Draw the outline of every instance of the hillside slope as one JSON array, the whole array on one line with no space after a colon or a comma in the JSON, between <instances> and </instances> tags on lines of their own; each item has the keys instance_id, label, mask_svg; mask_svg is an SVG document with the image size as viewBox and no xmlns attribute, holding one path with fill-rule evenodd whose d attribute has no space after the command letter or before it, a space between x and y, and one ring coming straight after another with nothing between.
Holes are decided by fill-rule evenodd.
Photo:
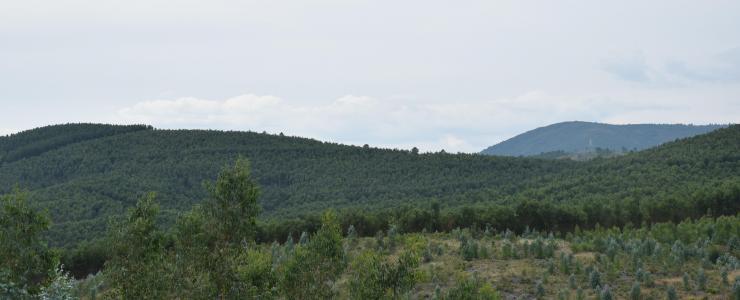
<instances>
[{"instance_id":1,"label":"hillside slope","mask_svg":"<svg viewBox=\"0 0 740 300\"><path fill-rule=\"evenodd\" d=\"M613 151L641 150L675 140L709 132L726 126L720 125L704 125L700 126L688 125L673 125L651 124L617 125L577 121L558 123L528 131L519 135L483 150L481 154L509 156L530 156L554 152L576 153L591 152L597 149L607 149Z\"/></svg>"},{"instance_id":2,"label":"hillside slope","mask_svg":"<svg viewBox=\"0 0 740 300\"><path fill-rule=\"evenodd\" d=\"M156 130L146 127L58 145L42 152L3 162L0 166L0 193L8 192L16 185L29 190L31 199L35 205L49 210L54 223L50 237L56 246L101 236L110 217L120 215L145 192L156 191L167 223L172 221L178 213L201 201L206 195L201 182L215 178L220 169L240 156L250 159L254 175L262 187L261 205L265 219L283 219L319 212L329 208L354 208L360 211L376 211L403 206L429 207L431 201L440 201L444 209L454 209L463 205L511 204L531 200L559 203L591 203L595 205L613 205L628 201L640 201L649 215L648 204L683 198L705 188L740 182L740 126L732 126L711 133L666 144L660 147L615 158L580 162L464 154L416 154L408 151L366 148L327 143L309 139L256 133L191 130ZM53 131L52 137L65 132L70 124L39 129ZM0 145L13 145L22 134L0 138ZM90 125L92 132L120 127L104 125ZM603 220L621 218L619 212ZM5 147L7 153L17 151L15 147Z\"/></svg>"}]
</instances>

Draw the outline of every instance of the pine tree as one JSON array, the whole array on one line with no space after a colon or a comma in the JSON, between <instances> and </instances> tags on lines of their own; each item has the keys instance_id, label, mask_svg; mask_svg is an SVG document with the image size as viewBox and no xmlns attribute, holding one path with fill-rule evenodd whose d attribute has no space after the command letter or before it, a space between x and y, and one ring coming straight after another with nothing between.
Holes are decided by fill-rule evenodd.
<instances>
[{"instance_id":1,"label":"pine tree","mask_svg":"<svg viewBox=\"0 0 740 300\"><path fill-rule=\"evenodd\" d=\"M703 268L701 269L700 269L696 279L697 283L697 288L701 291L705 291L706 289L707 278L705 272Z\"/></svg>"},{"instance_id":2,"label":"pine tree","mask_svg":"<svg viewBox=\"0 0 740 300\"><path fill-rule=\"evenodd\" d=\"M299 239L299 244L302 245L306 245L309 241L309 237L307 232L303 231Z\"/></svg>"},{"instance_id":3,"label":"pine tree","mask_svg":"<svg viewBox=\"0 0 740 300\"><path fill-rule=\"evenodd\" d=\"M678 300L678 296L676 291L674 287L673 286L669 286L667 289L667 300Z\"/></svg>"},{"instance_id":4,"label":"pine tree","mask_svg":"<svg viewBox=\"0 0 740 300\"><path fill-rule=\"evenodd\" d=\"M605 285L599 294L599 299L602 300L613 300L613 296L611 291L607 284Z\"/></svg>"},{"instance_id":5,"label":"pine tree","mask_svg":"<svg viewBox=\"0 0 740 300\"><path fill-rule=\"evenodd\" d=\"M576 300L584 300L585 298L585 296L582 288L580 287L579 286L576 292Z\"/></svg>"},{"instance_id":6,"label":"pine tree","mask_svg":"<svg viewBox=\"0 0 740 300\"><path fill-rule=\"evenodd\" d=\"M690 277L688 273L684 272L682 279L684 290L689 291L691 290L690 281Z\"/></svg>"},{"instance_id":7,"label":"pine tree","mask_svg":"<svg viewBox=\"0 0 740 300\"><path fill-rule=\"evenodd\" d=\"M594 269L591 273L590 272L589 279L590 285L592 289L597 290L601 285L601 275L599 271Z\"/></svg>"},{"instance_id":8,"label":"pine tree","mask_svg":"<svg viewBox=\"0 0 740 300\"><path fill-rule=\"evenodd\" d=\"M569 287L572 289L576 289L576 278L575 274L571 274L568 278Z\"/></svg>"},{"instance_id":9,"label":"pine tree","mask_svg":"<svg viewBox=\"0 0 740 300\"><path fill-rule=\"evenodd\" d=\"M641 297L641 291L640 284L639 282L635 282L632 287L630 291L630 299L633 300L639 300Z\"/></svg>"}]
</instances>

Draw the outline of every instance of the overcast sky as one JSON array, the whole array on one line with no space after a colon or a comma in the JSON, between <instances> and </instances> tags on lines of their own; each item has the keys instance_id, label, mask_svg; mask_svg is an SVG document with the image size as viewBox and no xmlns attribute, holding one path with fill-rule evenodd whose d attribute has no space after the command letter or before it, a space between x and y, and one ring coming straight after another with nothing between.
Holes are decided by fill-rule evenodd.
<instances>
[{"instance_id":1,"label":"overcast sky","mask_svg":"<svg viewBox=\"0 0 740 300\"><path fill-rule=\"evenodd\" d=\"M413 1L265 1L211 0L207 1L1 0L0 9L0 135L50 124L73 122L146 123L159 128L206 128L276 132L344 143L428 150L475 152L524 131L559 121L578 120L617 123L740 123L740 1L522 1L437 1L433 0Z\"/></svg>"}]
</instances>

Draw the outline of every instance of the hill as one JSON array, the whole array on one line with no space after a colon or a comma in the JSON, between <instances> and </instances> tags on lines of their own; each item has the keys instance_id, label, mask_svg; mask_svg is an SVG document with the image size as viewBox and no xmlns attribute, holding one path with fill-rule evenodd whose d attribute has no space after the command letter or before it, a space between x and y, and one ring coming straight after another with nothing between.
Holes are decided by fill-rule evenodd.
<instances>
[{"instance_id":1,"label":"hill","mask_svg":"<svg viewBox=\"0 0 740 300\"><path fill-rule=\"evenodd\" d=\"M33 205L49 210L54 224L49 236L54 245L69 245L102 236L110 217L119 216L145 192L156 191L163 210L162 223L171 224L179 213L187 210L206 196L202 183L215 178L221 168L241 156L251 160L253 173L261 188L262 222L303 219L272 235L285 237L284 232L316 225L318 212L333 208L351 215L361 234L373 234L377 229L395 221L407 230L418 229L435 216L431 203L438 203L445 219L443 230L474 223L521 229L526 225L557 230L592 224L614 225L703 215L707 209L724 214L738 212L740 190L740 126L733 126L707 134L666 144L660 147L615 158L581 162L465 154L426 153L341 145L302 138L257 133L192 130L159 130L144 126L125 127L108 125L74 124L46 127L1 138L0 194L9 192L16 186L27 189ZM493 204L503 208L491 210Z\"/></svg>"},{"instance_id":2,"label":"hill","mask_svg":"<svg viewBox=\"0 0 740 300\"><path fill-rule=\"evenodd\" d=\"M680 125L648 124L616 125L575 121L558 123L535 129L521 134L483 150L481 154L509 156L532 156L544 154L550 154L562 152L558 157L566 157L581 153L594 153L599 151L622 152L642 150L675 140L709 132L726 126L720 125Z\"/></svg>"}]
</instances>

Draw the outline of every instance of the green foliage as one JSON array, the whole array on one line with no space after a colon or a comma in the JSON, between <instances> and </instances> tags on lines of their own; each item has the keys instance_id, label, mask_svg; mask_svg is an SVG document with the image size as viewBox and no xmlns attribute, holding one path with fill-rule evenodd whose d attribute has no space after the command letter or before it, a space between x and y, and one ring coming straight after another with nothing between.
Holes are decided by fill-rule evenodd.
<instances>
[{"instance_id":1,"label":"green foliage","mask_svg":"<svg viewBox=\"0 0 740 300\"><path fill-rule=\"evenodd\" d=\"M239 158L233 166L224 168L219 175L215 183L207 185L209 196L202 206L204 217L205 232L209 234L207 244L211 254L209 260L208 266L211 278L222 298L238 290L237 273L234 268L235 264L233 260L244 252L243 244L253 241L257 230L256 219L260 211L257 201L259 194L259 189L256 182L252 179L249 160Z\"/></svg>"},{"instance_id":2,"label":"green foliage","mask_svg":"<svg viewBox=\"0 0 740 300\"><path fill-rule=\"evenodd\" d=\"M342 246L342 239L340 227L333 212L326 212L323 217L321 227L305 246L296 247L294 255L285 263L281 278L280 285L286 297L291 299L310 298L322 299L331 297L334 292L331 285L338 277L344 269L344 252Z\"/></svg>"},{"instance_id":3,"label":"green foliage","mask_svg":"<svg viewBox=\"0 0 740 300\"><path fill-rule=\"evenodd\" d=\"M152 130L144 126L124 127L86 124L48 127L0 138L0 156L21 153L18 159L0 160L0 193L17 183L29 189L31 202L48 209L55 223L48 235L54 245L72 246L83 240L103 237L108 217L123 215L142 191L158 191L162 208L159 222L167 226L174 224L179 213L187 211L209 195L199 185L217 172L219 167L244 154L252 159L254 180L262 186L264 220L270 219L255 235L260 242L282 239L290 232L314 232L319 226L319 213L329 207L337 208L343 229L353 222L359 236L369 236L395 222L399 232L442 231L490 223L490 231L508 228L522 232L527 225L536 230L567 231L578 225L585 229L599 223L607 227L698 218L710 209L714 215L733 215L740 210L740 191L737 154L740 150L740 126L732 126L703 135L615 158L589 161L584 163L508 157L489 157L467 154L414 154L408 151L353 147L299 138L242 132ZM27 151L25 147L58 138L65 141L37 147L42 151ZM430 208L431 201L440 201L436 208Z\"/></svg>"},{"instance_id":4,"label":"green foliage","mask_svg":"<svg viewBox=\"0 0 740 300\"><path fill-rule=\"evenodd\" d=\"M75 284L74 279L68 274L62 270L62 266L60 264L55 270L53 278L51 282L46 286L41 289L40 298L43 300L73 300L78 298L74 296L74 292Z\"/></svg>"},{"instance_id":5,"label":"green foliage","mask_svg":"<svg viewBox=\"0 0 740 300\"><path fill-rule=\"evenodd\" d=\"M272 271L275 257L265 251L250 249L242 253L236 259L237 263L236 268L236 274L238 281L242 287L241 297L256 299L268 299L276 296L276 291L273 289L277 284L278 279L276 273Z\"/></svg>"},{"instance_id":6,"label":"green foliage","mask_svg":"<svg viewBox=\"0 0 740 300\"><path fill-rule=\"evenodd\" d=\"M125 219L119 223L111 226L110 240L113 253L111 259L106 262L106 274L115 292L123 299L164 298L167 284L166 279L164 243L164 234L157 229L156 218L159 212L159 207L155 201L155 195L151 192L139 200L134 208L130 209Z\"/></svg>"},{"instance_id":7,"label":"green foliage","mask_svg":"<svg viewBox=\"0 0 740 300\"><path fill-rule=\"evenodd\" d=\"M458 280L455 285L446 292L443 299L450 300L498 300L502 298L498 292L489 284L483 282L477 278L473 277L474 278L463 278Z\"/></svg>"},{"instance_id":8,"label":"green foliage","mask_svg":"<svg viewBox=\"0 0 740 300\"><path fill-rule=\"evenodd\" d=\"M395 263L389 262L388 258L374 251L370 250L358 256L353 262L351 267L352 273L349 283L349 290L350 294L353 299L376 299L391 298L396 299L411 289L416 281L414 270L418 265L419 261L418 257L414 254L410 252L403 252Z\"/></svg>"},{"instance_id":9,"label":"green foliage","mask_svg":"<svg viewBox=\"0 0 740 300\"><path fill-rule=\"evenodd\" d=\"M57 259L53 252L49 250L41 235L49 228L50 222L47 216L37 212L29 206L26 193L16 189L13 193L0 196L0 273L2 273L0 292L8 295L37 294L42 286L54 275L54 269Z\"/></svg>"}]
</instances>

